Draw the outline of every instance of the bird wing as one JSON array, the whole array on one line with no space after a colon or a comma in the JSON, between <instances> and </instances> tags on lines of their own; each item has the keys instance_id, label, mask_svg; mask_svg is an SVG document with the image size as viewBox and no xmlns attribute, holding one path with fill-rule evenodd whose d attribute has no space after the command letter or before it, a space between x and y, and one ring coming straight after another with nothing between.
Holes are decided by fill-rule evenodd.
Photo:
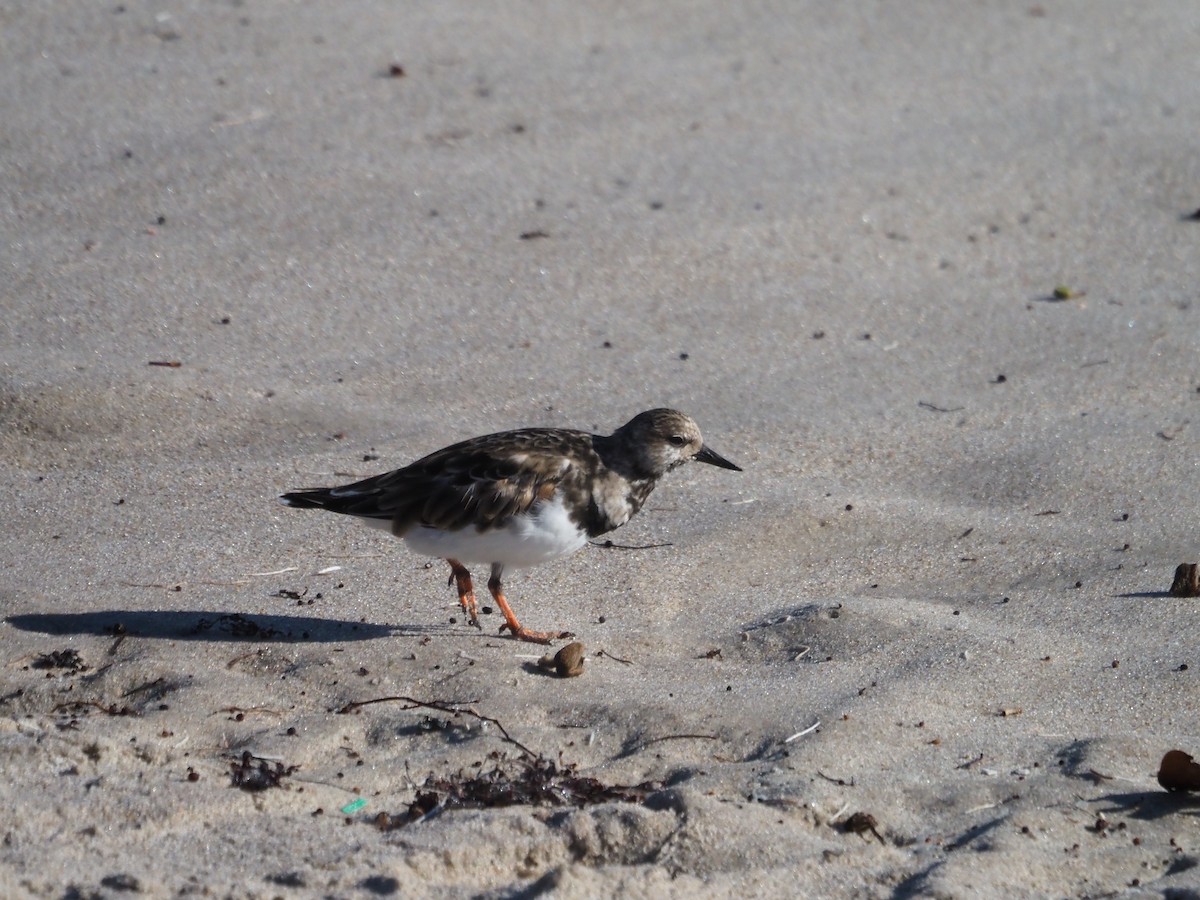
<instances>
[{"instance_id":1,"label":"bird wing","mask_svg":"<svg viewBox=\"0 0 1200 900\"><path fill-rule=\"evenodd\" d=\"M401 534L418 524L452 532L473 524L483 531L504 526L512 517L528 510L536 501L549 499L574 466L565 451L590 450L590 436L583 433L565 433L531 429L476 438L438 451L406 467L333 490L344 506L339 511L361 516L392 520L394 533Z\"/></svg>"}]
</instances>

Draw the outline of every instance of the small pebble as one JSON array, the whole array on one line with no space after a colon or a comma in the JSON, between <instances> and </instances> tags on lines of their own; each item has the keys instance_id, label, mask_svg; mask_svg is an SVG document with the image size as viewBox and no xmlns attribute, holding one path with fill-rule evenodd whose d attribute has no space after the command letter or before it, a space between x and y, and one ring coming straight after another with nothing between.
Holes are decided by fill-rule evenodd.
<instances>
[{"instance_id":1,"label":"small pebble","mask_svg":"<svg viewBox=\"0 0 1200 900\"><path fill-rule=\"evenodd\" d=\"M576 641L566 645L552 656L548 653L538 661L538 666L548 670L552 669L561 677L574 677L582 674L585 648L581 642Z\"/></svg>"}]
</instances>

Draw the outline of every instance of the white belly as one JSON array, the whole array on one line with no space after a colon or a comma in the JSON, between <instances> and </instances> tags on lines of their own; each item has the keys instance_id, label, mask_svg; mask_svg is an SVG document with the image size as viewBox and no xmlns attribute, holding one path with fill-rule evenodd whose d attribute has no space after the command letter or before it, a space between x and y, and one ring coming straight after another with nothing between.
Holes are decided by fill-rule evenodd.
<instances>
[{"instance_id":1,"label":"white belly","mask_svg":"<svg viewBox=\"0 0 1200 900\"><path fill-rule=\"evenodd\" d=\"M507 567L533 566L577 551L586 543L586 534L571 521L560 500L556 499L535 505L530 515L514 518L506 528L480 532L472 526L451 533L418 525L403 536L410 548L419 554L479 563L502 563Z\"/></svg>"}]
</instances>

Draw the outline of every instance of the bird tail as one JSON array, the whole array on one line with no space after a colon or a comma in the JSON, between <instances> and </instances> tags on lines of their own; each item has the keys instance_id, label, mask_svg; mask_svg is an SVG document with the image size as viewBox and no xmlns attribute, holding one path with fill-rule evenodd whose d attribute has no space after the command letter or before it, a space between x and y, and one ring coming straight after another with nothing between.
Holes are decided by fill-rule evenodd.
<instances>
[{"instance_id":1,"label":"bird tail","mask_svg":"<svg viewBox=\"0 0 1200 900\"><path fill-rule=\"evenodd\" d=\"M339 498L334 495L331 489L312 489L302 491L290 492L280 496L278 501L286 506L296 508L306 508L327 509L333 511L342 511L338 508L344 505L344 498Z\"/></svg>"},{"instance_id":2,"label":"bird tail","mask_svg":"<svg viewBox=\"0 0 1200 900\"><path fill-rule=\"evenodd\" d=\"M279 501L286 506L295 508L322 509L341 514L355 516L376 527L393 529L396 513L394 509L380 507L381 491L375 488L362 489L354 484L336 488L311 489L287 493L279 497Z\"/></svg>"}]
</instances>

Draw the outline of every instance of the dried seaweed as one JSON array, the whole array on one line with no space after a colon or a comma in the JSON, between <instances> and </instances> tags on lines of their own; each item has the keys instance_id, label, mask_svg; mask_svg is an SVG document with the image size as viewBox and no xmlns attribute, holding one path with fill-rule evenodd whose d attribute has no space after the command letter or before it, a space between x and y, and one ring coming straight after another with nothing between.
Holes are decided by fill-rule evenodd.
<instances>
[{"instance_id":1,"label":"dried seaweed","mask_svg":"<svg viewBox=\"0 0 1200 900\"><path fill-rule=\"evenodd\" d=\"M140 712L126 705L119 706L115 703L105 705L95 700L77 700L56 704L51 712L57 713L68 711L76 713L84 712L87 708L92 707L99 710L106 715L118 717L141 717Z\"/></svg>"},{"instance_id":2,"label":"dried seaweed","mask_svg":"<svg viewBox=\"0 0 1200 900\"><path fill-rule=\"evenodd\" d=\"M397 816L381 813L375 817L375 824L384 830L400 827L440 811L452 809L481 809L514 806L580 807L607 802L643 803L649 795L663 787L659 782L646 782L631 786L606 784L594 777L579 775L575 764L561 764L541 756L532 759L499 759L491 770L472 774L461 772L452 777L429 776L417 790L415 799L405 812Z\"/></svg>"},{"instance_id":3,"label":"dried seaweed","mask_svg":"<svg viewBox=\"0 0 1200 900\"><path fill-rule=\"evenodd\" d=\"M232 786L253 793L271 788L282 787L282 779L291 775L300 768L296 765L285 766L282 762L269 760L254 756L248 751L244 751L241 756L230 760Z\"/></svg>"},{"instance_id":4,"label":"dried seaweed","mask_svg":"<svg viewBox=\"0 0 1200 900\"><path fill-rule=\"evenodd\" d=\"M406 696L385 696L346 704L337 712L348 715L372 704L401 702L404 709L428 709L471 718L495 726L504 742L518 749L523 756L514 759L494 751L489 757L494 763L490 770L469 773L461 770L454 776L442 777L431 775L417 788L414 800L404 812L396 815L380 812L372 821L383 830L398 828L445 810L471 808L475 809L514 806L536 806L577 807L608 802L642 803L649 795L661 789L661 783L645 782L635 785L609 785L593 777L579 775L577 764L557 762L533 751L511 736L499 720L482 714L462 703L435 700L425 701ZM423 721L427 728L432 720L427 715Z\"/></svg>"},{"instance_id":5,"label":"dried seaweed","mask_svg":"<svg viewBox=\"0 0 1200 900\"><path fill-rule=\"evenodd\" d=\"M424 701L406 696L385 696L362 701L350 702L337 710L338 714L349 714L367 706L380 703L401 702L407 704L401 709L425 708L453 714L454 716L467 715L480 721L494 725L499 731L503 740L518 748L528 758L535 761L541 758L540 754L536 754L517 740L511 737L505 727L499 720L479 713L473 709L452 702L434 701Z\"/></svg>"},{"instance_id":6,"label":"dried seaweed","mask_svg":"<svg viewBox=\"0 0 1200 900\"><path fill-rule=\"evenodd\" d=\"M191 632L194 634L200 634L214 628L221 632L239 638L266 640L274 640L284 636L283 632L275 628L262 625L250 618L241 614L225 614L212 619L201 617Z\"/></svg>"},{"instance_id":7,"label":"dried seaweed","mask_svg":"<svg viewBox=\"0 0 1200 900\"><path fill-rule=\"evenodd\" d=\"M89 668L83 661L78 651L71 648L38 655L29 666L34 669L68 669L72 674Z\"/></svg>"}]
</instances>

